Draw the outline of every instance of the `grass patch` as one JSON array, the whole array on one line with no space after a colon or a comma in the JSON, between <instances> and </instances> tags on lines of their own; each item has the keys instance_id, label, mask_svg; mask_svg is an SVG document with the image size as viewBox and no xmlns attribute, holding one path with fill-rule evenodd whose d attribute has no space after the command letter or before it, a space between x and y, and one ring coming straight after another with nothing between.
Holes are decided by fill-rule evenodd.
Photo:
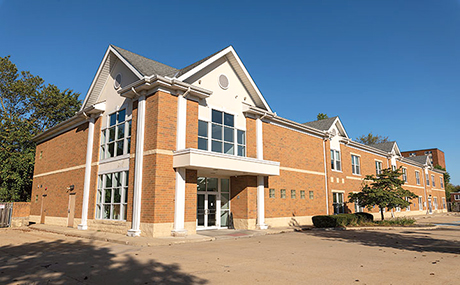
<instances>
[{"instance_id":1,"label":"grass patch","mask_svg":"<svg viewBox=\"0 0 460 285\"><path fill-rule=\"evenodd\" d=\"M411 226L415 224L416 220L412 218L405 217L401 217L380 221L373 221L371 214L365 213L357 213L353 214L347 214L314 216L312 220L315 227L319 228L340 227L348 227L383 226L389 226L393 227L398 226Z\"/></svg>"}]
</instances>

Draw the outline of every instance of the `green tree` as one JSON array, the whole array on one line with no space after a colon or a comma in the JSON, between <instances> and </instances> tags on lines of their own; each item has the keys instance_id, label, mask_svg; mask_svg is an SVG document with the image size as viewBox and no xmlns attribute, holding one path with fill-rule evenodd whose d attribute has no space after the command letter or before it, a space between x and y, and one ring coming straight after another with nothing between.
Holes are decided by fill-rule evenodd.
<instances>
[{"instance_id":1,"label":"green tree","mask_svg":"<svg viewBox=\"0 0 460 285\"><path fill-rule=\"evenodd\" d=\"M378 135L373 135L372 133L368 133L370 134L359 136L361 137L356 138L356 141L363 144L368 145L376 144L381 143L389 142L389 138L387 137L382 136Z\"/></svg>"},{"instance_id":2,"label":"green tree","mask_svg":"<svg viewBox=\"0 0 460 285\"><path fill-rule=\"evenodd\" d=\"M327 114L323 113L318 113L317 117L317 121L318 120L328 119L329 118Z\"/></svg>"},{"instance_id":3,"label":"green tree","mask_svg":"<svg viewBox=\"0 0 460 285\"><path fill-rule=\"evenodd\" d=\"M0 201L26 201L30 199L34 164L35 148L32 138L39 133L74 115L82 105L78 98L80 94L69 90L60 91L55 85L45 85L43 79L38 76L34 76L27 71L19 72L15 64L11 62L10 56L0 58L0 162Z\"/></svg>"},{"instance_id":4,"label":"green tree","mask_svg":"<svg viewBox=\"0 0 460 285\"><path fill-rule=\"evenodd\" d=\"M393 170L391 168L385 169L377 176L373 175L368 175L366 176L362 186L361 192L355 193L350 193L348 197L351 204L358 201L360 206L367 207L370 211L374 206L378 206L380 210L382 220L384 220L384 214L383 212L386 207L389 210L399 207L406 207L411 204L405 199L412 199L418 197L417 195L410 191L403 188L404 181L400 177L402 174L402 168L400 168Z\"/></svg>"}]
</instances>

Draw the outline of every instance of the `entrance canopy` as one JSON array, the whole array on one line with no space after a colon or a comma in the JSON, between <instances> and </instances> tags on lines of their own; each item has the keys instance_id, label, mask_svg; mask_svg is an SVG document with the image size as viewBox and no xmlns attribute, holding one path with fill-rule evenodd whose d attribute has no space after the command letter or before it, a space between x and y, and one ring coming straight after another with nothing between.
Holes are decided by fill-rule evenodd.
<instances>
[{"instance_id":1,"label":"entrance canopy","mask_svg":"<svg viewBox=\"0 0 460 285\"><path fill-rule=\"evenodd\" d=\"M186 150L175 151L173 159L173 168L185 168L198 170L199 175L218 175L229 176L250 175L273 176L278 176L280 163L273 161L261 160L253 158L230 155L194 149L184 149Z\"/></svg>"}]
</instances>

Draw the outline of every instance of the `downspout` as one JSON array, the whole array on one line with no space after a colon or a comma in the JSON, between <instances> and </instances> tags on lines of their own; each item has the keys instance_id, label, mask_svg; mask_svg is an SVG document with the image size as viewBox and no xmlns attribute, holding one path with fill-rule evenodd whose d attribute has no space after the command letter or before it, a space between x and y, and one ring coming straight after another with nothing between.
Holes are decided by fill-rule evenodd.
<instances>
[{"instance_id":1,"label":"downspout","mask_svg":"<svg viewBox=\"0 0 460 285\"><path fill-rule=\"evenodd\" d=\"M422 169L422 180L424 184L425 201L426 213L428 216L429 212L429 208L428 201L427 197L428 198L426 186L426 175L424 167L420 168Z\"/></svg>"},{"instance_id":2,"label":"downspout","mask_svg":"<svg viewBox=\"0 0 460 285\"><path fill-rule=\"evenodd\" d=\"M323 147L324 163L324 167L325 183L326 201L326 214L329 215L329 208L328 191L328 182L327 169L326 156L326 152L325 143L327 139L328 138L324 138L323 141Z\"/></svg>"}]
</instances>

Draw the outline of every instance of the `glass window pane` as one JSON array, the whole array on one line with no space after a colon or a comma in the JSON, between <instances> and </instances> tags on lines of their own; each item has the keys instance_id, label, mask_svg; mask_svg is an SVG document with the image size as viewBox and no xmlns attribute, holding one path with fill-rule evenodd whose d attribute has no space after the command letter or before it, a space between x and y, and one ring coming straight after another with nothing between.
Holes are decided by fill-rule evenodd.
<instances>
[{"instance_id":1,"label":"glass window pane","mask_svg":"<svg viewBox=\"0 0 460 285\"><path fill-rule=\"evenodd\" d=\"M117 128L117 139L119 139L124 138L125 134L125 126L123 123L121 126L120 124Z\"/></svg>"},{"instance_id":2,"label":"glass window pane","mask_svg":"<svg viewBox=\"0 0 460 285\"><path fill-rule=\"evenodd\" d=\"M98 178L98 184L97 189L101 189L103 186L102 187L103 179L103 175L99 175Z\"/></svg>"},{"instance_id":3,"label":"glass window pane","mask_svg":"<svg viewBox=\"0 0 460 285\"><path fill-rule=\"evenodd\" d=\"M221 214L221 226L223 227L227 227L228 225L228 220L229 212L227 211L222 211Z\"/></svg>"},{"instance_id":4,"label":"glass window pane","mask_svg":"<svg viewBox=\"0 0 460 285\"><path fill-rule=\"evenodd\" d=\"M118 113L118 123L124 122L125 120L126 111L124 108L122 111L121 109Z\"/></svg>"},{"instance_id":5,"label":"glass window pane","mask_svg":"<svg viewBox=\"0 0 460 285\"><path fill-rule=\"evenodd\" d=\"M198 138L198 149L204 150L208 150L208 140L203 138Z\"/></svg>"},{"instance_id":6,"label":"glass window pane","mask_svg":"<svg viewBox=\"0 0 460 285\"><path fill-rule=\"evenodd\" d=\"M214 141L213 139L212 144L212 151L217 152L223 153L222 152L222 142L218 141Z\"/></svg>"},{"instance_id":7,"label":"glass window pane","mask_svg":"<svg viewBox=\"0 0 460 285\"><path fill-rule=\"evenodd\" d=\"M130 137L131 135L131 122L133 121L129 120L126 124L128 125L128 132L127 136Z\"/></svg>"},{"instance_id":8,"label":"glass window pane","mask_svg":"<svg viewBox=\"0 0 460 285\"><path fill-rule=\"evenodd\" d=\"M110 217L110 207L111 209L110 205L104 205L104 208L103 217L101 218L105 219L109 219Z\"/></svg>"},{"instance_id":9,"label":"glass window pane","mask_svg":"<svg viewBox=\"0 0 460 285\"><path fill-rule=\"evenodd\" d=\"M214 124L212 126L212 138L218 140L222 140L222 126Z\"/></svg>"},{"instance_id":10,"label":"glass window pane","mask_svg":"<svg viewBox=\"0 0 460 285\"><path fill-rule=\"evenodd\" d=\"M122 212L122 216L121 219L124 220L128 219L127 218L127 205L125 204L126 205L122 205L122 210L123 208Z\"/></svg>"},{"instance_id":11,"label":"glass window pane","mask_svg":"<svg viewBox=\"0 0 460 285\"><path fill-rule=\"evenodd\" d=\"M113 215L112 219L119 220L120 218L120 205L113 205Z\"/></svg>"},{"instance_id":12,"label":"glass window pane","mask_svg":"<svg viewBox=\"0 0 460 285\"><path fill-rule=\"evenodd\" d=\"M109 116L109 126L112 126L116 125L116 113L112 114Z\"/></svg>"},{"instance_id":13,"label":"glass window pane","mask_svg":"<svg viewBox=\"0 0 460 285\"><path fill-rule=\"evenodd\" d=\"M109 128L108 131L109 131L108 142L111 142L115 140L115 127L111 127L113 128Z\"/></svg>"},{"instance_id":14,"label":"glass window pane","mask_svg":"<svg viewBox=\"0 0 460 285\"><path fill-rule=\"evenodd\" d=\"M208 123L204 121L199 120L198 123L198 136L207 137L208 137Z\"/></svg>"},{"instance_id":15,"label":"glass window pane","mask_svg":"<svg viewBox=\"0 0 460 285\"><path fill-rule=\"evenodd\" d=\"M101 150L100 155L101 160L104 159L105 159L105 148L106 150L105 146L101 146Z\"/></svg>"},{"instance_id":16,"label":"glass window pane","mask_svg":"<svg viewBox=\"0 0 460 285\"><path fill-rule=\"evenodd\" d=\"M108 146L108 150L107 157L114 157L115 153L115 143L110 143Z\"/></svg>"},{"instance_id":17,"label":"glass window pane","mask_svg":"<svg viewBox=\"0 0 460 285\"><path fill-rule=\"evenodd\" d=\"M97 205L96 210L96 218L102 218L100 217L101 213L101 206L99 205Z\"/></svg>"},{"instance_id":18,"label":"glass window pane","mask_svg":"<svg viewBox=\"0 0 460 285\"><path fill-rule=\"evenodd\" d=\"M226 142L230 142L233 143L234 141L234 130L233 128L225 127L224 130L224 139Z\"/></svg>"},{"instance_id":19,"label":"glass window pane","mask_svg":"<svg viewBox=\"0 0 460 285\"><path fill-rule=\"evenodd\" d=\"M222 112L216 110L212 110L212 122L220 124L222 124Z\"/></svg>"},{"instance_id":20,"label":"glass window pane","mask_svg":"<svg viewBox=\"0 0 460 285\"><path fill-rule=\"evenodd\" d=\"M101 144L104 144L105 142L106 137L105 133L106 135L106 130L103 130L101 133Z\"/></svg>"},{"instance_id":21,"label":"glass window pane","mask_svg":"<svg viewBox=\"0 0 460 285\"><path fill-rule=\"evenodd\" d=\"M97 203L101 203L101 200L102 192L103 191L99 190L97 192Z\"/></svg>"},{"instance_id":22,"label":"glass window pane","mask_svg":"<svg viewBox=\"0 0 460 285\"><path fill-rule=\"evenodd\" d=\"M229 192L229 179L221 179L221 192Z\"/></svg>"},{"instance_id":23,"label":"glass window pane","mask_svg":"<svg viewBox=\"0 0 460 285\"><path fill-rule=\"evenodd\" d=\"M245 144L245 131L238 130L237 132L237 136L238 144L246 145Z\"/></svg>"},{"instance_id":24,"label":"glass window pane","mask_svg":"<svg viewBox=\"0 0 460 285\"><path fill-rule=\"evenodd\" d=\"M338 151L335 152L336 156L336 160L340 161L340 152Z\"/></svg>"},{"instance_id":25,"label":"glass window pane","mask_svg":"<svg viewBox=\"0 0 460 285\"><path fill-rule=\"evenodd\" d=\"M238 156L245 156L245 147L243 146L238 146Z\"/></svg>"},{"instance_id":26,"label":"glass window pane","mask_svg":"<svg viewBox=\"0 0 460 285\"><path fill-rule=\"evenodd\" d=\"M121 201L121 195L120 188L115 188L114 191L114 196L113 203L120 203Z\"/></svg>"},{"instance_id":27,"label":"glass window pane","mask_svg":"<svg viewBox=\"0 0 460 285\"><path fill-rule=\"evenodd\" d=\"M130 151L130 146L131 138L128 138L127 141L127 152L129 155Z\"/></svg>"},{"instance_id":28,"label":"glass window pane","mask_svg":"<svg viewBox=\"0 0 460 285\"><path fill-rule=\"evenodd\" d=\"M117 144L117 155L123 155L124 147L124 140L119 140L121 141L117 141L116 146Z\"/></svg>"},{"instance_id":29,"label":"glass window pane","mask_svg":"<svg viewBox=\"0 0 460 285\"><path fill-rule=\"evenodd\" d=\"M111 203L112 192L111 189L105 189L104 193L105 192L104 204L105 203Z\"/></svg>"},{"instance_id":30,"label":"glass window pane","mask_svg":"<svg viewBox=\"0 0 460 285\"><path fill-rule=\"evenodd\" d=\"M208 178L207 181L207 189L208 193L209 191L213 192L218 191L218 178Z\"/></svg>"},{"instance_id":31,"label":"glass window pane","mask_svg":"<svg viewBox=\"0 0 460 285\"><path fill-rule=\"evenodd\" d=\"M206 178L204 177L198 177L197 182L197 191L206 191Z\"/></svg>"},{"instance_id":32,"label":"glass window pane","mask_svg":"<svg viewBox=\"0 0 460 285\"><path fill-rule=\"evenodd\" d=\"M108 188L112 187L112 175L111 173L109 174L104 175L106 176L106 180L105 183L106 181L105 187L110 187Z\"/></svg>"},{"instance_id":33,"label":"glass window pane","mask_svg":"<svg viewBox=\"0 0 460 285\"><path fill-rule=\"evenodd\" d=\"M128 186L129 176L129 171L125 171L124 174L125 179L123 180L124 182L123 181L124 186L128 187L126 186Z\"/></svg>"},{"instance_id":34,"label":"glass window pane","mask_svg":"<svg viewBox=\"0 0 460 285\"><path fill-rule=\"evenodd\" d=\"M227 126L233 127L234 125L234 115L229 114L225 113L224 114L224 125Z\"/></svg>"},{"instance_id":35,"label":"glass window pane","mask_svg":"<svg viewBox=\"0 0 460 285\"><path fill-rule=\"evenodd\" d=\"M224 143L224 152L225 154L229 154L233 155L234 153L234 144Z\"/></svg>"},{"instance_id":36,"label":"glass window pane","mask_svg":"<svg viewBox=\"0 0 460 285\"><path fill-rule=\"evenodd\" d=\"M229 193L222 193L221 196L221 209L229 209Z\"/></svg>"}]
</instances>

